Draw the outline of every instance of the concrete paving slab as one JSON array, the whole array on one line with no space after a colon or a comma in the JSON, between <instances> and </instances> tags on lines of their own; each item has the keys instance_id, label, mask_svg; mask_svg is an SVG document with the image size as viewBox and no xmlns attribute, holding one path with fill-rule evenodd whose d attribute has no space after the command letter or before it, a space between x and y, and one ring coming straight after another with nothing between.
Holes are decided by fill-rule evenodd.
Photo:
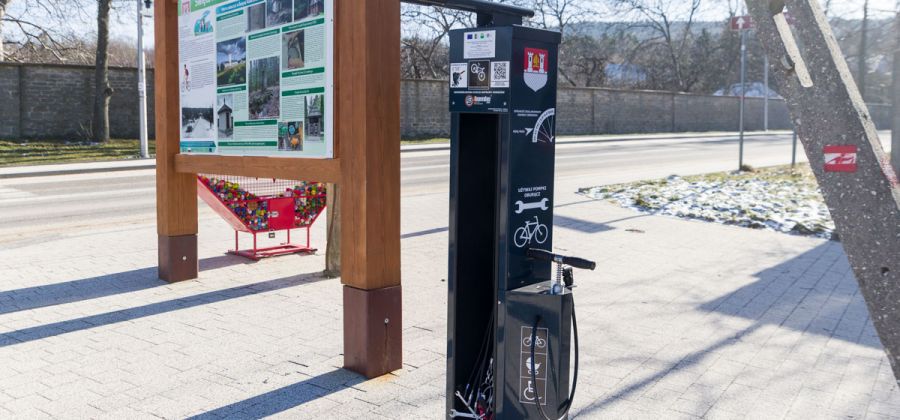
<instances>
[{"instance_id":1,"label":"concrete paving slab","mask_svg":"<svg viewBox=\"0 0 900 420\"><path fill-rule=\"evenodd\" d=\"M445 192L403 197L404 368L372 382L342 369L341 282L320 278L324 255L283 257L254 263L224 254L234 236L220 220L205 218L200 224L201 279L172 285L156 280L156 235L153 223L139 223L0 250L0 373L0 415L21 418L262 418L444 418L444 360L446 348L447 196ZM794 236L640 214L572 194L567 186L557 195L556 250L598 260L598 271L576 274L582 362L573 418L900 418L900 396L839 243ZM313 242L324 244L324 222L313 229Z\"/></svg>"}]
</instances>

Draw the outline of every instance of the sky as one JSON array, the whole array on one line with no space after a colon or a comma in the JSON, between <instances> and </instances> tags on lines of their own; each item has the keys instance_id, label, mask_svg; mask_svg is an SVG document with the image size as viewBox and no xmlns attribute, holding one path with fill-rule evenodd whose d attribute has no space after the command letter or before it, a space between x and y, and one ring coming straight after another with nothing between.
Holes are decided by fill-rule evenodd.
<instances>
[{"instance_id":1,"label":"sky","mask_svg":"<svg viewBox=\"0 0 900 420\"><path fill-rule=\"evenodd\" d=\"M119 0L115 3L118 5L111 23L111 31L112 37L133 42L136 40L136 10L137 0ZM832 0L832 16L839 16L845 18L862 18L862 7L864 0ZM701 18L705 20L711 20L720 19L727 15L728 3L733 4L741 0L706 0L708 5L704 9ZM883 18L892 16L896 6L900 0L869 0L870 14L873 18ZM96 7L88 6L83 9L82 15L68 23L73 31L82 31L84 27L93 28L96 11ZM145 21L145 44L150 48L153 44L153 19L148 17ZM13 0L11 13L15 13L17 9L17 1ZM95 31L84 32L84 36L92 36ZM819 0L824 4L826 0Z\"/></svg>"}]
</instances>

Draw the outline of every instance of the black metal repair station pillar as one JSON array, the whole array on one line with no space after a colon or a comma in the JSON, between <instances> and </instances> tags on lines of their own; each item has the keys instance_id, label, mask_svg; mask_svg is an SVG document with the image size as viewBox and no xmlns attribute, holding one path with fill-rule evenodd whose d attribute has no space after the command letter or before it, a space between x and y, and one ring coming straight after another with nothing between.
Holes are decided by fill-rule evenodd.
<instances>
[{"instance_id":1,"label":"black metal repair station pillar","mask_svg":"<svg viewBox=\"0 0 900 420\"><path fill-rule=\"evenodd\" d=\"M477 8L479 28L450 31L450 89L449 106L452 116L449 259L447 418L459 418L542 419L537 404L554 420L566 411L561 408L569 393L569 364L572 299L570 294L552 295L546 293L551 275L551 263L532 260L525 255L529 248L552 250L558 46L560 33L521 26L523 16L530 16L532 11L470 0L459 2ZM543 319L533 339L531 334L537 314ZM530 371L534 346L534 376Z\"/></svg>"}]
</instances>

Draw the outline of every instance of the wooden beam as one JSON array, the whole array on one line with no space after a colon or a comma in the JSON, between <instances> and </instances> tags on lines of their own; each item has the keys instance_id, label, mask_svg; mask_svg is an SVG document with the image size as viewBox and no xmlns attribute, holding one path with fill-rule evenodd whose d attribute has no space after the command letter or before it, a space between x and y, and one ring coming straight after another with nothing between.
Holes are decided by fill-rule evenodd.
<instances>
[{"instance_id":1,"label":"wooden beam","mask_svg":"<svg viewBox=\"0 0 900 420\"><path fill-rule=\"evenodd\" d=\"M366 290L400 285L400 49L400 0L366 0L357 2L336 2L336 55L339 65L336 69L336 131L342 168L342 280L344 284Z\"/></svg>"},{"instance_id":2,"label":"wooden beam","mask_svg":"<svg viewBox=\"0 0 900 420\"><path fill-rule=\"evenodd\" d=\"M196 178L190 174L178 173L175 168L175 158L180 149L180 99L178 33L178 1L155 1L155 72L156 138L157 226L159 241L159 276L169 282L193 279L198 276L197 255L198 216L196 203Z\"/></svg>"},{"instance_id":3,"label":"wooden beam","mask_svg":"<svg viewBox=\"0 0 900 420\"><path fill-rule=\"evenodd\" d=\"M402 302L400 257L400 0L355 0L351 1L335 1L335 139L342 170L340 189L341 213L341 276L344 286L344 366L369 377L382 375L402 367Z\"/></svg>"},{"instance_id":4,"label":"wooden beam","mask_svg":"<svg viewBox=\"0 0 900 420\"><path fill-rule=\"evenodd\" d=\"M328 183L339 183L341 178L341 164L339 159L318 159L226 156L182 155L175 156L175 168L178 173L195 174L200 173L270 178L304 180Z\"/></svg>"}]
</instances>

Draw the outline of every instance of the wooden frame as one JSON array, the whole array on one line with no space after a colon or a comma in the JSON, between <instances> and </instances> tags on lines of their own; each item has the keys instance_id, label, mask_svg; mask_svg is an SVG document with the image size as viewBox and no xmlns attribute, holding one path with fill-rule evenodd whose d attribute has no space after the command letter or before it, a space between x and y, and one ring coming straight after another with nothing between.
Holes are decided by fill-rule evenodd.
<instances>
[{"instance_id":1,"label":"wooden frame","mask_svg":"<svg viewBox=\"0 0 900 420\"><path fill-rule=\"evenodd\" d=\"M340 159L309 159L258 157L185 155L184 155L180 154L175 156L175 171L179 173L195 174L202 173L222 173L224 167L230 175L273 178L300 179L326 183L340 183L341 175Z\"/></svg>"},{"instance_id":2,"label":"wooden frame","mask_svg":"<svg viewBox=\"0 0 900 420\"><path fill-rule=\"evenodd\" d=\"M335 0L334 72L334 140L335 160L289 158L180 155L180 105L178 49L178 0L159 0L155 2L156 32L157 215L159 242L159 278L172 282L198 278L197 239L196 173L206 173L309 180L339 184L342 204L341 229L342 282L344 286L344 366L372 378L402 368L400 247L400 0Z\"/></svg>"}]
</instances>

